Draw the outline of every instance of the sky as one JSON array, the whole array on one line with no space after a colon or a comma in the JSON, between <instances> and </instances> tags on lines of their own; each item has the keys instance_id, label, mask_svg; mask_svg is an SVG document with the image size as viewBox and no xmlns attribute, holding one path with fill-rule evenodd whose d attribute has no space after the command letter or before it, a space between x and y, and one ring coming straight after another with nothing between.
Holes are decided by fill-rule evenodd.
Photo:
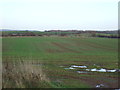
<instances>
[{"instance_id":1,"label":"sky","mask_svg":"<svg viewBox=\"0 0 120 90\"><path fill-rule=\"evenodd\" d=\"M118 4L119 0L0 0L0 29L5 29L24 30L68 30L117 30L118 28Z\"/></svg>"}]
</instances>

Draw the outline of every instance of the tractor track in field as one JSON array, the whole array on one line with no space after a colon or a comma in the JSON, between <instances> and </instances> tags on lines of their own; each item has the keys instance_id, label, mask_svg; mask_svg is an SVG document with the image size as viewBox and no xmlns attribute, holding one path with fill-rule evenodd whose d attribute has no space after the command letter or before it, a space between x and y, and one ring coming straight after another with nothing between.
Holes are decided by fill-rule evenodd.
<instances>
[{"instance_id":1,"label":"tractor track in field","mask_svg":"<svg viewBox=\"0 0 120 90\"><path fill-rule=\"evenodd\" d=\"M97 48L110 51L116 51L116 50L112 48L105 45L99 44L92 42L94 43L90 42L78 42L77 40L77 43L75 39L71 39L71 41L72 41L78 46L85 45L95 48ZM89 48L90 49L87 48L87 50L93 50ZM69 40L70 40L70 39L69 38ZM82 44L81 45L81 43L82 43Z\"/></svg>"},{"instance_id":2,"label":"tractor track in field","mask_svg":"<svg viewBox=\"0 0 120 90\"><path fill-rule=\"evenodd\" d=\"M63 44L54 42L52 42L52 44L66 51L68 51L76 53L80 53L80 52L69 48Z\"/></svg>"},{"instance_id":3,"label":"tractor track in field","mask_svg":"<svg viewBox=\"0 0 120 90\"><path fill-rule=\"evenodd\" d=\"M80 80L85 83L92 86L94 89L96 85L99 84L104 84L105 86L105 88L114 88L119 86L117 84L119 83L115 82L116 83L110 82L105 82L104 77L102 77L99 79L93 78L95 77L89 77L85 76L83 77L79 77L68 75L59 75L62 77L67 78L71 78L76 80ZM106 78L110 79L112 78L108 77ZM92 76L92 74L90 75Z\"/></svg>"},{"instance_id":4,"label":"tractor track in field","mask_svg":"<svg viewBox=\"0 0 120 90\"><path fill-rule=\"evenodd\" d=\"M63 50L51 49L49 48L45 50L49 53L54 53L61 52L65 52Z\"/></svg>"},{"instance_id":5,"label":"tractor track in field","mask_svg":"<svg viewBox=\"0 0 120 90\"><path fill-rule=\"evenodd\" d=\"M116 51L112 48L106 47L103 45L96 44L89 42L91 43L84 42L84 44L94 48L97 48L110 51ZM77 45L81 45L81 43L77 42L76 43Z\"/></svg>"}]
</instances>

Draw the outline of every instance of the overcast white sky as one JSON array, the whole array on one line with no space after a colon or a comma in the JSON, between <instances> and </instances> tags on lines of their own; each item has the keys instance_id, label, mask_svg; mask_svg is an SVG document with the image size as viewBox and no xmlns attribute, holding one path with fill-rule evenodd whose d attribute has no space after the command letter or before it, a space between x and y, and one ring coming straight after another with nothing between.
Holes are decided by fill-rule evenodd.
<instances>
[{"instance_id":1,"label":"overcast white sky","mask_svg":"<svg viewBox=\"0 0 120 90\"><path fill-rule=\"evenodd\" d=\"M118 1L120 0L1 0L0 3L0 21L1 25L0 28L3 29L9 29L34 30L42 30L61 29L68 29L73 30L71 29L84 30L114 30L118 29Z\"/></svg>"}]
</instances>

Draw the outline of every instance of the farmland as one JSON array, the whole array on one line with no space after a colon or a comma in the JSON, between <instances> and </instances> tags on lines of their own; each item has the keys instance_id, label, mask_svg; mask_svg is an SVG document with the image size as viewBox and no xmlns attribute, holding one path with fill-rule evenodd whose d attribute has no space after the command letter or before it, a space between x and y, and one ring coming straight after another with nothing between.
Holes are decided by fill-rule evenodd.
<instances>
[{"instance_id":1,"label":"farmland","mask_svg":"<svg viewBox=\"0 0 120 90\"><path fill-rule=\"evenodd\" d=\"M104 84L104 88L117 88L118 86L118 72L98 72L80 73L75 72L82 69L77 68L72 70L67 69L63 69L69 67L72 65L83 65L88 66L86 67L90 69L98 67L99 65L99 68L103 68L111 70L112 69L118 69L118 39L105 38L91 37L67 37L53 36L49 37L45 36L47 37L3 37L2 40L3 49L2 53L3 63L3 87L6 88L33 88L37 87L39 88L43 87L50 88L94 88L99 84ZM19 83L15 85L12 84L15 82ZM21 77L24 77L18 80L17 79ZM21 73L22 74L17 74L17 73ZM32 83L36 83L35 85ZM36 78L32 77L35 76Z\"/></svg>"}]
</instances>

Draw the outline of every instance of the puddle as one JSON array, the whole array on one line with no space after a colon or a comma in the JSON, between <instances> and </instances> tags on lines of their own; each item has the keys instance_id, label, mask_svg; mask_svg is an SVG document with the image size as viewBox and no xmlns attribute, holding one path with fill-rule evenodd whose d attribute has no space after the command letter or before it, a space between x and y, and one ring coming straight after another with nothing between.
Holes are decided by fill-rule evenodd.
<instances>
[{"instance_id":1,"label":"puddle","mask_svg":"<svg viewBox=\"0 0 120 90\"><path fill-rule=\"evenodd\" d=\"M120 90L120 89L113 89L116 90Z\"/></svg>"},{"instance_id":2,"label":"puddle","mask_svg":"<svg viewBox=\"0 0 120 90\"><path fill-rule=\"evenodd\" d=\"M120 69L116 69L116 72L120 72Z\"/></svg>"},{"instance_id":3,"label":"puddle","mask_svg":"<svg viewBox=\"0 0 120 90\"><path fill-rule=\"evenodd\" d=\"M73 65L70 67L79 68L87 68L87 66L81 66Z\"/></svg>"},{"instance_id":4,"label":"puddle","mask_svg":"<svg viewBox=\"0 0 120 90\"><path fill-rule=\"evenodd\" d=\"M100 84L96 85L96 88L104 87L104 85L103 84Z\"/></svg>"},{"instance_id":5,"label":"puddle","mask_svg":"<svg viewBox=\"0 0 120 90\"><path fill-rule=\"evenodd\" d=\"M87 73L89 72L83 71L77 71L77 73Z\"/></svg>"},{"instance_id":6,"label":"puddle","mask_svg":"<svg viewBox=\"0 0 120 90\"><path fill-rule=\"evenodd\" d=\"M70 68L63 68L66 69L76 69L72 67L68 67Z\"/></svg>"}]
</instances>

